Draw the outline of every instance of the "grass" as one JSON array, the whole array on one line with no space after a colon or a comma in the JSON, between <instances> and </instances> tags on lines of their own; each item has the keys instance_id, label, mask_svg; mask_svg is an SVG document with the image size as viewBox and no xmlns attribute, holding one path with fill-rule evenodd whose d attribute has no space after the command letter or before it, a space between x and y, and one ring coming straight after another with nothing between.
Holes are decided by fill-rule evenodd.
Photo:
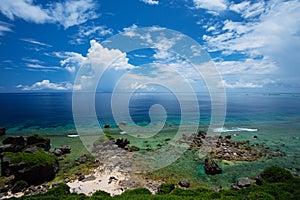
<instances>
[{"instance_id":1,"label":"grass","mask_svg":"<svg viewBox=\"0 0 300 200\"><path fill-rule=\"evenodd\" d=\"M39 165L54 164L56 161L56 156L52 154L49 154L41 150L37 153L33 154L34 153L20 152L16 153L8 152L4 152L4 156L10 157L12 162L12 163L17 164L23 161L28 164L32 166Z\"/></svg>"}]
</instances>

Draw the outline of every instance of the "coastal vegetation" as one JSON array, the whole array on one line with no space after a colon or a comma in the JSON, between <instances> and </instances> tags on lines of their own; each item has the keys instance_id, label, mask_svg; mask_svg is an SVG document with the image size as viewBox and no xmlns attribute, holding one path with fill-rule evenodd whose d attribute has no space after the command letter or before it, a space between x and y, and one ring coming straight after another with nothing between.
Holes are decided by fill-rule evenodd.
<instances>
[{"instance_id":1,"label":"coastal vegetation","mask_svg":"<svg viewBox=\"0 0 300 200\"><path fill-rule=\"evenodd\" d=\"M251 200L261 199L270 200L277 200L286 199L295 200L300 199L300 180L298 177L294 177L289 170L276 166L269 166L260 175L262 185L254 185L238 190L233 189L216 191L201 187L194 189L175 188L175 185L171 183L163 184L161 192L154 195L148 190L144 188L139 188L126 191L120 195L110 196L107 192L101 191L97 191L91 196L86 196L82 194L78 194L70 193L69 187L65 184L62 183L51 189L47 193L43 194L21 197L20 200L55 199L75 199L79 200L90 199L121 200L130 199L137 200L144 199L155 200L159 199L166 200L192 200L196 199L203 200L217 199L224 200L232 199ZM11 199L17 199L16 197Z\"/></svg>"}]
</instances>

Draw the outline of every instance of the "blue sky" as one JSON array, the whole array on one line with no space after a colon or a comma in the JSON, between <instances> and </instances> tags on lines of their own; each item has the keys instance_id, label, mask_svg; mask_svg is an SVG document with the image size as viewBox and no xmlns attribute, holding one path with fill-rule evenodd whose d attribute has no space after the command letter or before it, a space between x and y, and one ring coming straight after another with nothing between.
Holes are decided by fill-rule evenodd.
<instances>
[{"instance_id":1,"label":"blue sky","mask_svg":"<svg viewBox=\"0 0 300 200\"><path fill-rule=\"evenodd\" d=\"M160 80L168 80L170 84L181 84L180 78L191 80L193 85L201 85L201 79L189 69L188 63L177 60L169 63L170 58L174 56L165 51L167 46L175 45L176 40L162 40L152 44L159 50L146 49L135 52L125 52L116 47L112 49L106 48L103 42L116 34L125 33L129 37L134 37L139 29L145 27L151 27L156 30L170 29L181 33L197 41L208 54L221 75L222 85L229 91L299 92L300 85L299 81L300 69L299 57L300 53L300 1L269 1L187 0L132 0L128 1L112 0L68 0L52 1L30 0L0 0L0 92L53 91L70 91L81 88L80 82L74 83L80 68L100 61L95 58L107 59L113 54L120 58L111 68L104 73L99 83L101 91L109 91L113 90L118 80L125 74L130 81L121 82L132 89L156 90L151 86L146 86L145 82L156 82ZM81 73L81 81L87 83L91 75ZM178 73L185 73L184 77L175 76L174 71L169 72L172 67L177 69Z\"/></svg>"}]
</instances>

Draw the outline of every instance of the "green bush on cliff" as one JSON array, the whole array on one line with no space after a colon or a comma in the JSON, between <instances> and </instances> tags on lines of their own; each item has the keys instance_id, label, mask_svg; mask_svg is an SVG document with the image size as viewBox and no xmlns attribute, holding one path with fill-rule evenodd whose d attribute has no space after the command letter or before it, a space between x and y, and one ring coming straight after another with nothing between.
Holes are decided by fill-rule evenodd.
<instances>
[{"instance_id":1,"label":"green bush on cliff","mask_svg":"<svg viewBox=\"0 0 300 200\"><path fill-rule=\"evenodd\" d=\"M276 166L271 166L266 168L261 174L261 177L264 182L272 183L281 182L287 181L293 179L291 172L284 168L278 167L280 166L274 165Z\"/></svg>"},{"instance_id":2,"label":"green bush on cliff","mask_svg":"<svg viewBox=\"0 0 300 200\"><path fill-rule=\"evenodd\" d=\"M123 195L121 196L125 196L138 195L150 195L152 194L148 189L144 188L136 188L138 189L133 189L127 190L121 194Z\"/></svg>"},{"instance_id":3,"label":"green bush on cliff","mask_svg":"<svg viewBox=\"0 0 300 200\"><path fill-rule=\"evenodd\" d=\"M22 161L28 164L33 166L35 165L39 165L54 164L56 161L56 156L52 154L49 154L41 150L40 150L36 153L18 152L19 153L6 152L5 151L4 156L10 157L13 164L17 164L21 162Z\"/></svg>"},{"instance_id":4,"label":"green bush on cliff","mask_svg":"<svg viewBox=\"0 0 300 200\"><path fill-rule=\"evenodd\" d=\"M171 183L163 183L158 189L158 193L156 194L168 194L173 190L175 189L175 185Z\"/></svg>"},{"instance_id":5,"label":"green bush on cliff","mask_svg":"<svg viewBox=\"0 0 300 200\"><path fill-rule=\"evenodd\" d=\"M46 195L55 195L59 196L66 195L70 194L70 187L67 185L63 183L59 183L57 186L52 188L47 191Z\"/></svg>"}]
</instances>

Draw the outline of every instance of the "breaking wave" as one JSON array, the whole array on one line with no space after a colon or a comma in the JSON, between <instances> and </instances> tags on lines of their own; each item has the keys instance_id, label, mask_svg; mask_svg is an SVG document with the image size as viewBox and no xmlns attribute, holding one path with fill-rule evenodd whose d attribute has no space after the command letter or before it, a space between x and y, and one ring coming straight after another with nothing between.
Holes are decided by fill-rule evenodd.
<instances>
[{"instance_id":1,"label":"breaking wave","mask_svg":"<svg viewBox=\"0 0 300 200\"><path fill-rule=\"evenodd\" d=\"M259 130L257 129L252 128L248 128L236 127L228 128L222 127L224 128L217 128L213 129L213 131L218 133L227 132L243 132L241 131L248 132L255 132Z\"/></svg>"}]
</instances>

